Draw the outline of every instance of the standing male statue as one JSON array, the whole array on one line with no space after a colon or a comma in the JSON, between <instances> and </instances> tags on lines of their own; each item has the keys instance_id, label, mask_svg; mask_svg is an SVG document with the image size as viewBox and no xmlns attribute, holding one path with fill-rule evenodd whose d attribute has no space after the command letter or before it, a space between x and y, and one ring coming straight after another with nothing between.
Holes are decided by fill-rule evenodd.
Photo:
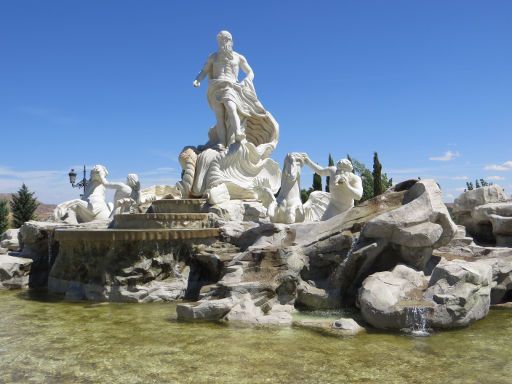
<instances>
[{"instance_id":1,"label":"standing male statue","mask_svg":"<svg viewBox=\"0 0 512 384\"><path fill-rule=\"evenodd\" d=\"M279 189L281 173L278 164L269 157L277 144L279 136L279 126L270 112L266 111L258 99L253 84L254 73L244 57L233 51L233 40L230 32L222 31L217 34L218 51L209 56L203 68L193 82L194 87L199 87L202 80L208 76L207 100L216 117L216 124L208 131L208 141L205 145L187 146L180 154L180 163L184 171L182 179L177 185L182 197L207 197L211 203L232 199L257 199L259 186L267 186L274 195ZM240 82L238 76L240 68L246 75Z\"/></svg>"},{"instance_id":2,"label":"standing male statue","mask_svg":"<svg viewBox=\"0 0 512 384\"><path fill-rule=\"evenodd\" d=\"M254 74L245 57L233 51L233 40L231 34L226 31L222 31L217 34L218 51L209 56L203 68L197 76L193 83L194 87L199 87L202 80L208 75L209 80L207 96L210 106L215 113L217 122L213 132L215 136L212 141L221 148L226 147L235 142L240 142L245 139L245 131L240 119L239 112L243 114L249 109L255 109L252 105L259 104L252 86ZM247 75L243 81L238 82L239 67Z\"/></svg>"}]
</instances>

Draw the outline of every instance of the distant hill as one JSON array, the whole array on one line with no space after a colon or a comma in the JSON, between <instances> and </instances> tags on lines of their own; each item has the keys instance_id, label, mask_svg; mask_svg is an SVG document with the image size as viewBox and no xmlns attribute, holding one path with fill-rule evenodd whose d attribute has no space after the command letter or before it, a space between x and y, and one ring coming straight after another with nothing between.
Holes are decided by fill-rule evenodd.
<instances>
[{"instance_id":1,"label":"distant hill","mask_svg":"<svg viewBox=\"0 0 512 384\"><path fill-rule=\"evenodd\" d=\"M56 205L52 204L47 204L40 202L35 214L38 220L44 220L48 218L52 215L54 209L55 209ZM12 194L6 193L0 193L0 200L6 200L10 201L11 199Z\"/></svg>"}]
</instances>

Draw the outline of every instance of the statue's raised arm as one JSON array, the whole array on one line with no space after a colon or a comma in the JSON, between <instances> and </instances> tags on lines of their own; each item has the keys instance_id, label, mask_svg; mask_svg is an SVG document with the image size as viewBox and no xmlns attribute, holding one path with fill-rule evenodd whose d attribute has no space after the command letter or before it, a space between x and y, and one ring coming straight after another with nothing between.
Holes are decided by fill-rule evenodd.
<instances>
[{"instance_id":1,"label":"statue's raised arm","mask_svg":"<svg viewBox=\"0 0 512 384\"><path fill-rule=\"evenodd\" d=\"M321 176L334 176L336 169L335 167L322 167L320 166L316 163L311 160L307 154L303 154L304 161L306 165L307 165L316 173Z\"/></svg>"}]
</instances>

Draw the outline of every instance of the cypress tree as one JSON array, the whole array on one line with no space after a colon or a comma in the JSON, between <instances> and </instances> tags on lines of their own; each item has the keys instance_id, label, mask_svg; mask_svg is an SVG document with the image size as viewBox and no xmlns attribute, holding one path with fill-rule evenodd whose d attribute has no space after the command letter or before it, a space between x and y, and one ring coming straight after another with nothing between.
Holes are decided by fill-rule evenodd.
<instances>
[{"instance_id":1,"label":"cypress tree","mask_svg":"<svg viewBox=\"0 0 512 384\"><path fill-rule=\"evenodd\" d=\"M356 173L355 171L355 167L353 162L352 159L349 154L347 154L347 158L351 163L353 167L352 173Z\"/></svg>"},{"instance_id":2,"label":"cypress tree","mask_svg":"<svg viewBox=\"0 0 512 384\"><path fill-rule=\"evenodd\" d=\"M480 188L481 186L477 178L475 181L475 188Z\"/></svg>"},{"instance_id":3,"label":"cypress tree","mask_svg":"<svg viewBox=\"0 0 512 384\"><path fill-rule=\"evenodd\" d=\"M16 194L12 196L12 200L10 203L13 219L13 224L15 228L19 228L26 222L35 218L35 211L39 204L34 196L34 192L30 192L26 185L23 183L21 188Z\"/></svg>"},{"instance_id":4,"label":"cypress tree","mask_svg":"<svg viewBox=\"0 0 512 384\"><path fill-rule=\"evenodd\" d=\"M373 195L374 197L379 195L383 193L382 174L382 166L378 158L378 156L377 152L374 152L373 163L373 173L372 171L373 179L373 189L374 193Z\"/></svg>"},{"instance_id":5,"label":"cypress tree","mask_svg":"<svg viewBox=\"0 0 512 384\"><path fill-rule=\"evenodd\" d=\"M9 226L9 215L8 204L6 200L0 200L0 234L1 234L7 230Z\"/></svg>"},{"instance_id":6,"label":"cypress tree","mask_svg":"<svg viewBox=\"0 0 512 384\"><path fill-rule=\"evenodd\" d=\"M325 190L326 192L330 192L329 185L330 180L330 176L327 176L326 179L326 185ZM328 159L328 166L334 166L334 162L332 157L330 153Z\"/></svg>"},{"instance_id":7,"label":"cypress tree","mask_svg":"<svg viewBox=\"0 0 512 384\"><path fill-rule=\"evenodd\" d=\"M313 176L313 183L312 187L314 191L322 191L322 180L321 176L316 173Z\"/></svg>"}]
</instances>

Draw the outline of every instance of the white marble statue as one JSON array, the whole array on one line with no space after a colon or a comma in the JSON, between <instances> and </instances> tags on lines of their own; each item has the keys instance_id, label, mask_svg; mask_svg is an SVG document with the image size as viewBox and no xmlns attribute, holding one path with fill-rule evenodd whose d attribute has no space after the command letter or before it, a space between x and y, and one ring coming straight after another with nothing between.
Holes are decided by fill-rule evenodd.
<instances>
[{"instance_id":1,"label":"white marble statue","mask_svg":"<svg viewBox=\"0 0 512 384\"><path fill-rule=\"evenodd\" d=\"M349 159L343 159L338 161L336 166L322 167L315 163L304 153L304 161L313 171L321 176L330 176L329 182L330 200L326 210L321 219L326 220L348 210L354 206L354 200L360 200L363 194L363 190L362 181L360 177L352 173L353 168Z\"/></svg>"},{"instance_id":2,"label":"white marble statue","mask_svg":"<svg viewBox=\"0 0 512 384\"><path fill-rule=\"evenodd\" d=\"M54 211L54 219L58 221L63 221L70 224L74 224L99 220L104 220L110 217L113 207L112 203L107 203L105 193L108 182L106 179L108 172L104 166L100 165L95 165L90 172L90 176L83 194L82 199L75 199L59 204Z\"/></svg>"},{"instance_id":3,"label":"white marble statue","mask_svg":"<svg viewBox=\"0 0 512 384\"><path fill-rule=\"evenodd\" d=\"M108 182L105 184L106 188L113 189L116 191L114 197L114 208L112 211L111 216L123 213L135 213L137 206L141 201L141 190L138 174L128 174L126 181L126 183L118 182Z\"/></svg>"},{"instance_id":4,"label":"white marble statue","mask_svg":"<svg viewBox=\"0 0 512 384\"><path fill-rule=\"evenodd\" d=\"M278 164L269 158L278 143L279 126L270 113L266 111L258 99L253 85L254 73L245 58L233 50L233 42L231 34L223 30L217 35L218 51L209 56L203 68L193 82L194 87L199 87L202 80L208 75L208 89L207 94L208 102L216 117L216 124L208 132L208 142L204 145L196 147L186 147L180 155L179 159L184 171L183 179L178 183L183 198L207 196L211 202L228 199L257 198L256 187L264 184L276 194L280 183L280 170ZM240 82L238 78L240 68L245 74L245 78Z\"/></svg>"},{"instance_id":5,"label":"white marble statue","mask_svg":"<svg viewBox=\"0 0 512 384\"><path fill-rule=\"evenodd\" d=\"M304 162L304 156L299 153L288 153L285 159L282 173L281 186L277 198L272 201L268 207L267 214L272 222L289 224L304 221L304 210L300 193L300 184L301 168Z\"/></svg>"},{"instance_id":6,"label":"white marble statue","mask_svg":"<svg viewBox=\"0 0 512 384\"><path fill-rule=\"evenodd\" d=\"M270 191L262 192L260 194L263 198L263 204L268 205L267 214L270 220L275 223L282 223L289 224L303 222L321 221L330 202L330 193L319 191L315 191L311 192L306 203L302 204L300 189L300 185L301 169L305 162L307 155L303 153L288 153L285 159L282 173L281 186L277 198L274 198Z\"/></svg>"}]
</instances>

